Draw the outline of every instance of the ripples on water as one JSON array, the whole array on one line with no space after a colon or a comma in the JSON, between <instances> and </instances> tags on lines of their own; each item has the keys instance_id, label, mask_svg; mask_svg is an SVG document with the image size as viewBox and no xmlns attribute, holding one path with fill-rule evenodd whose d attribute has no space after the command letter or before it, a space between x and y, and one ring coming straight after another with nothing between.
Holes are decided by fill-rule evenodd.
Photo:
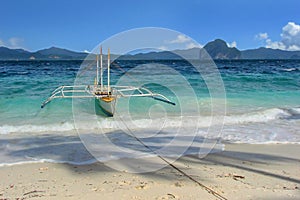
<instances>
[{"instance_id":1,"label":"ripples on water","mask_svg":"<svg viewBox=\"0 0 300 200\"><path fill-rule=\"evenodd\" d=\"M300 110L300 60L236 60L232 61L215 61L223 79L227 98L227 114L222 139L234 142L261 143L268 142L300 142ZM57 100L47 105L45 109L41 110L40 105L49 95L52 90L61 85L72 85L82 62L78 61L0 61L0 133L1 137L11 137L15 134L22 134L26 136L38 134L58 133L62 132L67 133L74 130L71 100ZM199 73L185 61L118 61L112 63L111 73L112 83L116 83L129 70L142 64L147 71L147 65L163 65L171 67L183 75L196 92L200 109L204 111L200 127L204 128L209 122L209 107L211 103L208 90L204 81L199 77ZM139 103L137 100L135 109L138 115L137 124L147 124L148 115L144 115L143 108L152 106L151 101L146 101L150 105L145 105L145 100ZM149 72L145 71L136 71L130 76L143 76L154 81L159 79L165 72L157 67L157 70ZM108 119L101 122L104 128L112 128L113 119ZM164 88L154 84L150 88L159 92L163 92ZM176 115L169 125L177 127ZM87 125L92 130L97 129L97 126ZM184 126L191 126L194 122L184 123ZM172 96L172 92L168 92L170 98L177 99ZM83 113L86 110L82 106ZM91 79L89 84L94 83ZM189 99L189 95L184 98ZM176 86L176 80L173 84Z\"/></svg>"}]
</instances>

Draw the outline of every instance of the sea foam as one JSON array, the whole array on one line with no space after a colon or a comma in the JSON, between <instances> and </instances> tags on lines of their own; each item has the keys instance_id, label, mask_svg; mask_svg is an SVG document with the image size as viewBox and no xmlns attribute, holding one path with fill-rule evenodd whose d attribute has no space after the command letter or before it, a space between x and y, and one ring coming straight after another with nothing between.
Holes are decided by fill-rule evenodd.
<instances>
[{"instance_id":1,"label":"sea foam","mask_svg":"<svg viewBox=\"0 0 300 200\"><path fill-rule=\"evenodd\" d=\"M162 118L142 119L132 119L127 117L117 116L114 118L108 118L98 117L98 120L94 121L86 120L72 122L74 121L40 125L29 124L19 125L4 125L0 126L0 134L23 133L38 133L59 132L63 132L79 130L92 131L99 129L122 129L125 125L129 128L145 128L143 129L153 128L157 129L161 127L197 127L202 128L209 127L212 125L228 125L252 123L262 123L279 119L287 119L292 116L300 114L300 108L285 109L279 108L272 108L270 109L260 110L243 114L233 114L222 116L167 116ZM90 118L96 118L92 114Z\"/></svg>"}]
</instances>

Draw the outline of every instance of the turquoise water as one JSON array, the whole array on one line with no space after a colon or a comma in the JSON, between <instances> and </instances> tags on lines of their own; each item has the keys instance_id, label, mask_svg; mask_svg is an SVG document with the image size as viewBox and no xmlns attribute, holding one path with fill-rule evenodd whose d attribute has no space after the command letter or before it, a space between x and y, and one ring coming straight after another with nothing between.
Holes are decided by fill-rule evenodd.
<instances>
[{"instance_id":1,"label":"turquoise water","mask_svg":"<svg viewBox=\"0 0 300 200\"><path fill-rule=\"evenodd\" d=\"M1 124L0 133L10 133L10 130L4 130L3 126L32 125L45 125L50 124L72 122L72 100L68 99L62 99L56 100L45 107L45 109L40 109L40 105L50 94L55 88L61 85L73 85L82 61L25 61L21 62L9 61L0 61L0 82L1 86L0 95L0 118ZM300 105L300 61L289 61L273 60L271 61L217 61L216 63L223 79L227 98L227 114L232 115L237 114L246 114L255 111L265 110L274 108L283 109L297 109ZM183 61L165 61L155 62L151 61L150 64L157 67L157 71L150 74L147 71L137 70L130 74L125 76L132 80L129 84L141 84L141 80L155 82L144 86L163 94L178 103L178 99L172 90L179 91L183 99L186 98L185 102L189 101L190 95L183 90L188 90L185 85L176 82L177 76L173 75L168 77L174 77L167 81L164 70L160 71L159 66L164 65L172 68L187 80L198 98L198 102L202 110L209 110L210 100L210 95L207 87L197 72L187 63ZM140 65L146 65L149 61L117 61L114 68L112 64L112 84L117 83L122 76L129 70L135 68ZM130 102L132 113L144 113L144 106L149 107L158 102L153 102L152 99L141 100L137 98L132 98ZM166 82L168 87L173 87L170 89L162 86L156 82ZM172 111L178 111L178 107L166 106ZM92 77L89 84L93 84L93 77ZM191 105L195 103L192 98ZM122 106L122 100L118 103ZM193 108L189 109L192 113Z\"/></svg>"},{"instance_id":2,"label":"turquoise water","mask_svg":"<svg viewBox=\"0 0 300 200\"><path fill-rule=\"evenodd\" d=\"M76 127L74 123L74 117L80 118L84 129L88 132L93 132L100 126L104 128L116 128L112 122L120 118L102 119L97 116L98 123L91 122L90 119L95 119L92 100L85 100L74 102L76 113L72 108L72 99L58 99L52 102L43 109L39 107L55 88L61 85L73 85L79 69L87 69L89 66L81 66L82 61L0 61L0 134L1 138L0 149L9 152L13 150L25 148L22 141L28 141L31 137L32 144L26 143L28 145L52 141L66 142L58 135L67 135L68 139L72 138L74 142L79 143L78 137L73 138ZM245 61L240 60L236 61L215 61L223 81L226 94L226 115L224 119L224 128L221 137L224 141L251 143L300 143L300 60L271 60L267 61L261 60ZM177 106L166 105L149 98L133 98L129 100L119 100L117 108L120 115L129 112L135 125L142 127L146 124L150 124L154 129L166 116L170 118L166 124L171 127L183 126L190 127L197 122L190 120L182 124L179 119L184 108L183 116L195 115L195 105L199 106L201 121L198 126L204 129L209 126L212 102L223 102L222 95L218 98L211 99L209 90L205 82L194 68L188 63L184 61L116 61L112 64L111 71L112 84L118 84L125 76L127 82L133 84L142 84L146 81L146 87L156 92L162 93L177 104ZM36 140L39 136L57 135L57 140L52 137L43 137L43 140ZM88 84L93 84L93 75L87 75ZM69 152L77 151L84 147L72 147ZM11 162L22 161L23 157L14 158ZM37 160L48 159L42 153ZM162 66L175 70L174 74L171 73ZM68 158L57 158L52 155L51 159L63 160ZM78 153L87 160L91 157ZM0 155L4 160L11 156ZM84 75L79 74L79 79L84 80ZM19 145L13 147L12 140ZM25 157L29 155L21 153Z\"/></svg>"}]
</instances>

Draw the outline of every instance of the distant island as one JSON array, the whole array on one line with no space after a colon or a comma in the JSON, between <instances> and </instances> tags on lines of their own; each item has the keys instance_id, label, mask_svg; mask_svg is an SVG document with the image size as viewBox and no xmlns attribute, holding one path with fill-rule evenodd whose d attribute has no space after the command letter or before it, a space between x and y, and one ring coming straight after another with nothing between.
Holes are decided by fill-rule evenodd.
<instances>
[{"instance_id":1,"label":"distant island","mask_svg":"<svg viewBox=\"0 0 300 200\"><path fill-rule=\"evenodd\" d=\"M262 47L257 49L243 50L242 51L234 47L228 47L227 43L221 39L217 39L213 41L208 43L203 47L212 58L218 60L226 60L249 59L258 59L262 60L267 59L300 59L300 51L287 51L283 50L266 48ZM0 47L0 60L81 60L85 59L88 54L83 52L76 52L65 49L54 47L37 51L35 52L30 52L23 49L12 49L5 47ZM120 56L115 54L113 57L120 57L118 59L130 60L134 59L147 60L164 60L181 59L177 54L183 55L187 58L194 56L199 54L199 48L192 48L192 49L156 52L140 53L132 55L124 55Z\"/></svg>"}]
</instances>

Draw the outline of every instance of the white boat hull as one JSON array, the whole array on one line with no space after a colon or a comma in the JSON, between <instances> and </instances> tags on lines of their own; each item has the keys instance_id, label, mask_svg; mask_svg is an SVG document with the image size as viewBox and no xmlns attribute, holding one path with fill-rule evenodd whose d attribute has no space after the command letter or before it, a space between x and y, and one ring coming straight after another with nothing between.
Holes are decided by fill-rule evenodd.
<instances>
[{"instance_id":1,"label":"white boat hull","mask_svg":"<svg viewBox=\"0 0 300 200\"><path fill-rule=\"evenodd\" d=\"M96 98L95 101L95 105L96 113L101 115L105 114L103 115L111 117L113 116L115 112L115 108L116 100L115 98L107 99L100 98Z\"/></svg>"}]
</instances>

